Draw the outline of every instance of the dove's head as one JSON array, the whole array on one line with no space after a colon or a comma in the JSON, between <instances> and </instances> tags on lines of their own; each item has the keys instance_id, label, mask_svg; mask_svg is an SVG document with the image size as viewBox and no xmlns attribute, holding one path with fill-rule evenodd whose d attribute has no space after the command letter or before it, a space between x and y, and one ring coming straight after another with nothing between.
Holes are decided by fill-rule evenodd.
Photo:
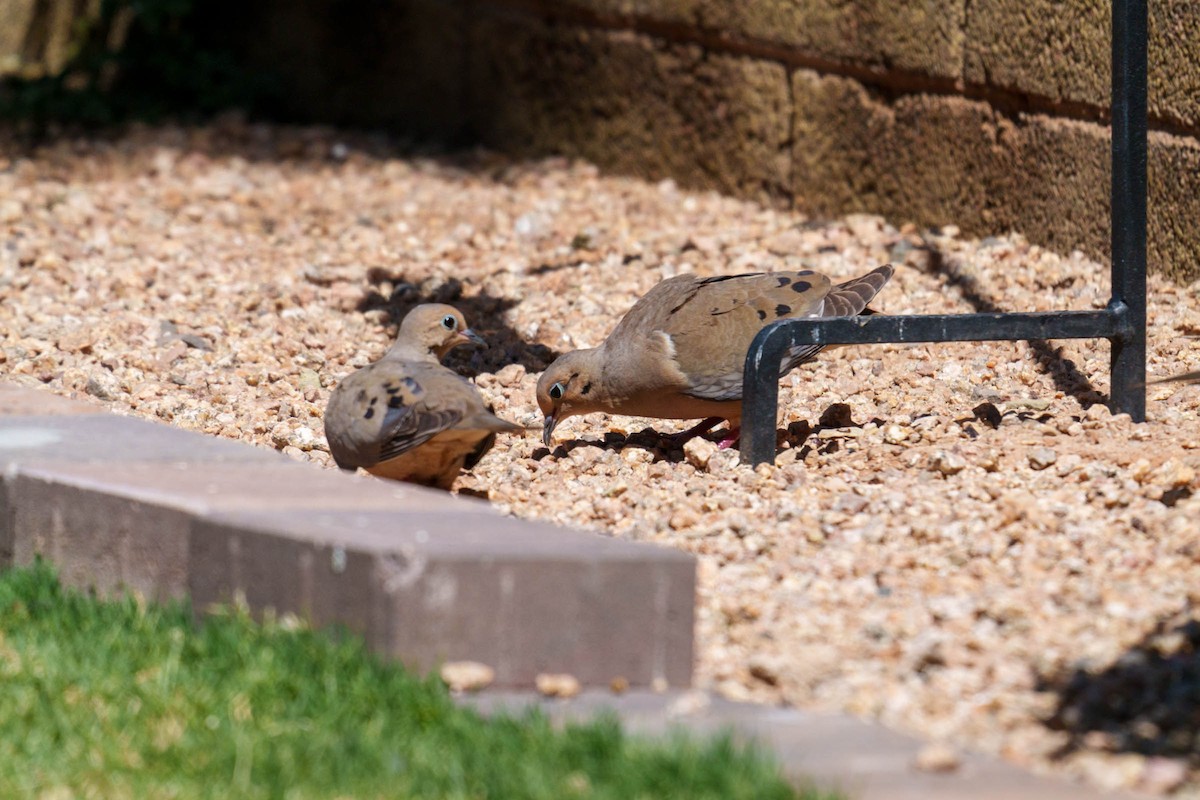
<instances>
[{"instance_id":1,"label":"dove's head","mask_svg":"<svg viewBox=\"0 0 1200 800\"><path fill-rule=\"evenodd\" d=\"M439 362L453 348L462 345L486 346L485 341L469 328L462 314L454 307L443 304L424 304L414 307L402 320L397 339L390 352L407 357L424 357L432 354Z\"/></svg>"},{"instance_id":2,"label":"dove's head","mask_svg":"<svg viewBox=\"0 0 1200 800\"><path fill-rule=\"evenodd\" d=\"M544 415L543 440L547 447L551 446L552 434L556 426L568 417L599 410L603 407L597 402L601 391L599 351L595 349L586 349L569 352L558 358L540 376L537 387L537 402Z\"/></svg>"}]
</instances>

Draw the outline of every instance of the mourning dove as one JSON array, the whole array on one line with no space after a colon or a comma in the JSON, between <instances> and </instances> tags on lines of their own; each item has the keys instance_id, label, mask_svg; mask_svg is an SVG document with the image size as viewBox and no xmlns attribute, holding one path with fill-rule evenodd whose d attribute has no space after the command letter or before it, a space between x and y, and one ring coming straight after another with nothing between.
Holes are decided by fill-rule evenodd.
<instances>
[{"instance_id":1,"label":"mourning dove","mask_svg":"<svg viewBox=\"0 0 1200 800\"><path fill-rule=\"evenodd\" d=\"M893 268L886 264L863 276L835 285L828 277L810 270L708 277L681 275L660 282L636 303L599 347L570 352L557 359L539 378L536 397L545 418L542 440L550 447L554 427L570 416L598 412L668 419L706 419L677 437L687 439L727 420L731 430L720 446L727 447L737 441L741 414L744 361L754 336L766 325L785 318L858 315L892 276ZM781 375L814 357L821 346L793 347L781 364Z\"/></svg>"},{"instance_id":2,"label":"mourning dove","mask_svg":"<svg viewBox=\"0 0 1200 800\"><path fill-rule=\"evenodd\" d=\"M331 453L339 468L351 470L361 467L373 475L449 489L462 469L472 467L491 446L497 432L521 431L521 427L492 415L474 385L439 363L452 348L465 344L483 345L483 340L468 328L461 313L449 305L429 304L415 307L402 321L397 340L381 359L344 379L333 392L324 415L325 430Z\"/></svg>"}]
</instances>

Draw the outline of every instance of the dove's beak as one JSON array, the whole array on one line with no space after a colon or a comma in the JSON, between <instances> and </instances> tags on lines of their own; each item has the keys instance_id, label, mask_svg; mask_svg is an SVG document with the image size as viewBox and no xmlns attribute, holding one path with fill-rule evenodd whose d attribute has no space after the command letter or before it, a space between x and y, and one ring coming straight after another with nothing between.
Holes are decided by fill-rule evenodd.
<instances>
[{"instance_id":1,"label":"dove's beak","mask_svg":"<svg viewBox=\"0 0 1200 800\"><path fill-rule=\"evenodd\" d=\"M558 421L554 415L550 414L545 417L543 428L543 441L546 447L551 447L552 441L552 435Z\"/></svg>"},{"instance_id":2,"label":"dove's beak","mask_svg":"<svg viewBox=\"0 0 1200 800\"><path fill-rule=\"evenodd\" d=\"M457 344L471 345L486 349L488 346L484 339L470 329L464 329L458 333Z\"/></svg>"}]
</instances>

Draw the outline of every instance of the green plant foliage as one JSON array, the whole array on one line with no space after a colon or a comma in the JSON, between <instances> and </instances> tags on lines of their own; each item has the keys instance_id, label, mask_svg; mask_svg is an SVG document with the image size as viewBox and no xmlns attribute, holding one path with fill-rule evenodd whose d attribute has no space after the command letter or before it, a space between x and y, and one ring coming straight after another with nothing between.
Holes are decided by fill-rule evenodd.
<instances>
[{"instance_id":1,"label":"green plant foliage","mask_svg":"<svg viewBox=\"0 0 1200 800\"><path fill-rule=\"evenodd\" d=\"M78 20L67 65L60 72L32 78L11 77L0 81L0 118L38 135L53 126L101 127L132 119L155 121L168 116L195 120L234 106L249 110L271 94L271 82L267 77L245 73L231 54L194 36L200 3L195 0L102 0L97 16Z\"/></svg>"},{"instance_id":2,"label":"green plant foliage","mask_svg":"<svg viewBox=\"0 0 1200 800\"><path fill-rule=\"evenodd\" d=\"M0 761L0 797L65 796L117 798L504 798L612 798L811 798L818 794L797 795L764 757L725 738L703 741L679 736L660 743L629 737L612 718L556 730L541 714L486 719L456 705L438 679L414 677L398 666L375 659L353 636L338 637L272 622L259 624L235 608L195 625L185 605L151 606L130 598L107 602L61 588L51 568L39 565L0 575Z\"/></svg>"}]
</instances>

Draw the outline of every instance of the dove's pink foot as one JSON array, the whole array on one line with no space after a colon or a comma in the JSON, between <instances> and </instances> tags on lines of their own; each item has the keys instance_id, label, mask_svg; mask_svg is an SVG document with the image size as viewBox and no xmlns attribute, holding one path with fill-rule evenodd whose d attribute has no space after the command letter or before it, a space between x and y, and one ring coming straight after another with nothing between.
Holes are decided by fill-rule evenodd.
<instances>
[{"instance_id":1,"label":"dove's pink foot","mask_svg":"<svg viewBox=\"0 0 1200 800\"><path fill-rule=\"evenodd\" d=\"M737 443L740 438L740 426L730 428L725 438L720 441L718 445L718 449L727 449Z\"/></svg>"}]
</instances>

